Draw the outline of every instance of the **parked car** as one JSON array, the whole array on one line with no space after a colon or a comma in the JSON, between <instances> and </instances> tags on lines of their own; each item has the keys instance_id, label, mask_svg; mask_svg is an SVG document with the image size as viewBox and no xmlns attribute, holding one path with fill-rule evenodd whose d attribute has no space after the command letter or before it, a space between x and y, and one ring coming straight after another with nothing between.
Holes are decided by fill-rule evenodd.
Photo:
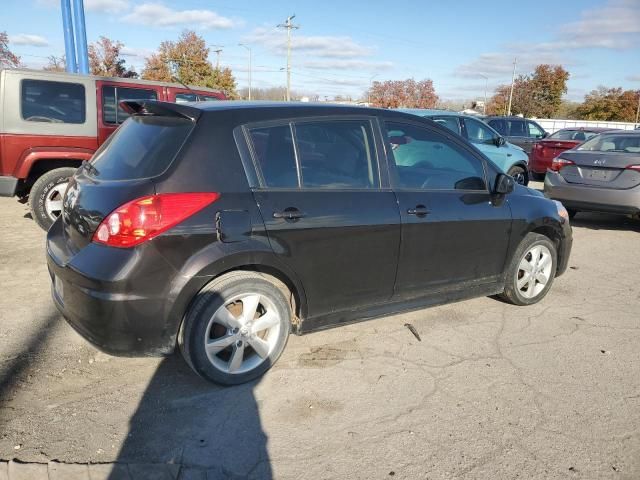
<instances>
[{"instance_id":1,"label":"parked car","mask_svg":"<svg viewBox=\"0 0 640 480\"><path fill-rule=\"evenodd\" d=\"M526 153L530 154L534 145L541 140L547 137L548 133L538 124L535 121L515 116L490 116L485 119L485 122L506 138L510 142L523 148Z\"/></svg>"},{"instance_id":2,"label":"parked car","mask_svg":"<svg viewBox=\"0 0 640 480\"><path fill-rule=\"evenodd\" d=\"M290 332L303 333L399 311L497 293L518 306L536 303L546 295L555 277L566 271L572 240L566 209L537 192L519 185L461 137L434 122L396 111L332 105L217 102L185 105L138 101L124 104L131 117L70 180L61 215L47 233L47 251L54 303L71 325L100 349L116 355L169 355L178 345L190 366L205 379L225 384L237 384L256 378L273 365L285 347Z\"/></svg>"},{"instance_id":3,"label":"parked car","mask_svg":"<svg viewBox=\"0 0 640 480\"><path fill-rule=\"evenodd\" d=\"M613 129L601 128L567 128L559 130L547 137L534 144L530 155L529 168L530 172L535 180L543 180L547 170L551 167L552 162L554 158L564 151L571 149L590 138L602 132L613 131Z\"/></svg>"},{"instance_id":4,"label":"parked car","mask_svg":"<svg viewBox=\"0 0 640 480\"><path fill-rule=\"evenodd\" d=\"M128 116L127 112L117 107L119 101L130 99L152 99L180 102L199 100L220 100L226 98L221 91L197 87L197 91L184 85L131 79L85 76L73 74L18 69L0 70L0 196L17 196L23 201L29 201L32 217L45 231L60 214L63 194L67 186L67 179L84 160L90 159L93 154Z\"/></svg>"},{"instance_id":5,"label":"parked car","mask_svg":"<svg viewBox=\"0 0 640 480\"><path fill-rule=\"evenodd\" d=\"M424 117L441 124L470 142L505 172L515 178L517 182L523 185L527 185L529 181L528 156L522 148L508 142L497 132L482 121L474 117L441 110L413 109L402 109L402 111Z\"/></svg>"},{"instance_id":6,"label":"parked car","mask_svg":"<svg viewBox=\"0 0 640 480\"><path fill-rule=\"evenodd\" d=\"M551 168L547 173L544 185L544 192L547 197L561 201L567 208L571 217L580 211L590 211L636 215L640 215L640 131L617 131L599 134L595 136L573 149L565 151L553 160Z\"/></svg>"}]
</instances>

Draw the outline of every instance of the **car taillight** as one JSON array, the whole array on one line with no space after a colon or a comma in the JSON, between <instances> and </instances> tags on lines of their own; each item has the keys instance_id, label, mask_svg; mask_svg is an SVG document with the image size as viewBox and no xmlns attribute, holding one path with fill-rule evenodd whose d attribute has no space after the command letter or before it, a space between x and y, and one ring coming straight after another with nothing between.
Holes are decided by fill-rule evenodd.
<instances>
[{"instance_id":1,"label":"car taillight","mask_svg":"<svg viewBox=\"0 0 640 480\"><path fill-rule=\"evenodd\" d=\"M637 164L633 165L629 165L626 167L625 168L629 170L632 170L640 172L640 164Z\"/></svg>"},{"instance_id":2,"label":"car taillight","mask_svg":"<svg viewBox=\"0 0 640 480\"><path fill-rule=\"evenodd\" d=\"M105 217L93 235L92 241L115 247L127 248L138 245L154 237L176 225L215 201L221 196L217 193L205 192L201 193L167 193L142 197L131 201L121 206Z\"/></svg>"},{"instance_id":3,"label":"car taillight","mask_svg":"<svg viewBox=\"0 0 640 480\"><path fill-rule=\"evenodd\" d=\"M573 161L565 159L560 157L557 157L553 159L550 169L554 171L558 171L564 167L569 165L573 165L575 164Z\"/></svg>"}]
</instances>

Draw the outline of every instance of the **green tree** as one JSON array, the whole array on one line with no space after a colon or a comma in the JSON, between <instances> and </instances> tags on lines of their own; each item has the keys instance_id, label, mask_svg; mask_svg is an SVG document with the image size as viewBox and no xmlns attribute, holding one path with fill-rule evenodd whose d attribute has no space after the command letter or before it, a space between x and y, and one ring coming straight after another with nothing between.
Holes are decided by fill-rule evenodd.
<instances>
[{"instance_id":1,"label":"green tree","mask_svg":"<svg viewBox=\"0 0 640 480\"><path fill-rule=\"evenodd\" d=\"M236 83L231 70L227 68L215 69L208 60L209 50L203 38L199 36L193 31L184 30L177 41L163 41L160 45L157 53L147 58L142 74L143 79L171 82L177 80L189 85L222 89L229 98L237 98Z\"/></svg>"},{"instance_id":2,"label":"green tree","mask_svg":"<svg viewBox=\"0 0 640 480\"><path fill-rule=\"evenodd\" d=\"M585 95L585 101L576 108L576 112L579 118L589 120L618 121L624 121L631 122L635 121L635 117L640 95L640 90L635 91L631 90L624 90L620 87L614 88L608 88L601 86Z\"/></svg>"}]
</instances>

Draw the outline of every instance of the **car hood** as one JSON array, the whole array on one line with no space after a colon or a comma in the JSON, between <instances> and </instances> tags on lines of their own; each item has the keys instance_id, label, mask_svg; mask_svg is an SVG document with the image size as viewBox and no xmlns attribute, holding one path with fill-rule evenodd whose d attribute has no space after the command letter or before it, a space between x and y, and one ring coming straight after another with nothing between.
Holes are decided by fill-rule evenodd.
<instances>
[{"instance_id":1,"label":"car hood","mask_svg":"<svg viewBox=\"0 0 640 480\"><path fill-rule=\"evenodd\" d=\"M518 150L524 152L524 149L519 146L516 145L509 142L506 142L506 145L510 148L516 150Z\"/></svg>"},{"instance_id":2,"label":"car hood","mask_svg":"<svg viewBox=\"0 0 640 480\"><path fill-rule=\"evenodd\" d=\"M514 191L517 195L524 196L544 197L544 194L538 190L518 184L516 184L515 187Z\"/></svg>"}]
</instances>

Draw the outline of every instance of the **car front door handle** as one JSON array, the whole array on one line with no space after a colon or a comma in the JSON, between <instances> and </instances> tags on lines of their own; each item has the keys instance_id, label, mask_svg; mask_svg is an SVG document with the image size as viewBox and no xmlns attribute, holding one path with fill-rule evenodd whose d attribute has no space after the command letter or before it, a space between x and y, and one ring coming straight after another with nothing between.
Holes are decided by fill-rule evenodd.
<instances>
[{"instance_id":1,"label":"car front door handle","mask_svg":"<svg viewBox=\"0 0 640 480\"><path fill-rule=\"evenodd\" d=\"M411 209L411 208L406 211L410 215L415 215L420 217L425 216L430 213L430 209L429 211L424 205L417 205L415 208Z\"/></svg>"},{"instance_id":2,"label":"car front door handle","mask_svg":"<svg viewBox=\"0 0 640 480\"><path fill-rule=\"evenodd\" d=\"M272 216L275 218L289 220L294 220L305 217L305 213L304 213L297 209L293 208L287 208L286 210L273 212Z\"/></svg>"}]
</instances>

